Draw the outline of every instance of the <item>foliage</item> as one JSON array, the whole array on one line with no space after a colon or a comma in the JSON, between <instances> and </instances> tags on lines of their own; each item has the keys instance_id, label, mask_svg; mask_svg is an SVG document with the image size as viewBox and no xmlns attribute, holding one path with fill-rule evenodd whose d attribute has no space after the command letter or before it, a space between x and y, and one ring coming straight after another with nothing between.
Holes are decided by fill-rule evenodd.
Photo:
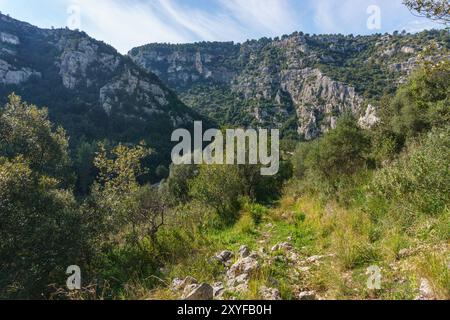
<instances>
[{"instance_id":1,"label":"foliage","mask_svg":"<svg viewBox=\"0 0 450 320\"><path fill-rule=\"evenodd\" d=\"M205 165L200 167L199 174L190 183L189 188L191 197L215 209L220 216L226 221L233 221L239 207L239 196L243 195L243 188L239 176L239 170L237 166L219 165Z\"/></svg>"},{"instance_id":2,"label":"foliage","mask_svg":"<svg viewBox=\"0 0 450 320\"><path fill-rule=\"evenodd\" d=\"M450 87L448 81L450 77L450 60L446 59L435 65L428 65L421 70L415 73L406 85L399 89L390 106L389 120L386 119L395 133L408 137L414 136L422 132L430 130L433 127L446 125L450 120L450 115L448 106L450 105Z\"/></svg>"},{"instance_id":3,"label":"foliage","mask_svg":"<svg viewBox=\"0 0 450 320\"><path fill-rule=\"evenodd\" d=\"M33 171L24 158L19 157L9 160L0 157L0 224L2 228L0 235L0 255L1 259L0 276L0 297L37 298L43 293L48 293L50 283L60 283L65 277L65 269L69 266L74 264L83 265L85 255L90 254L83 240L83 233L82 218L76 202L71 192L58 188L58 181L51 177L39 174Z\"/></svg>"},{"instance_id":4,"label":"foliage","mask_svg":"<svg viewBox=\"0 0 450 320\"><path fill-rule=\"evenodd\" d=\"M404 214L408 216L421 214L434 215L441 214L446 207L450 202L450 174L448 166L448 156L450 149L449 128L442 130L435 130L431 132L419 142L412 144L407 152L391 165L380 170L374 177L370 189L372 193L384 199L388 199L396 208L392 211L398 214Z\"/></svg>"},{"instance_id":5,"label":"foliage","mask_svg":"<svg viewBox=\"0 0 450 320\"><path fill-rule=\"evenodd\" d=\"M420 16L424 16L433 20L435 20L446 24L450 22L450 5L448 1L444 0L404 0L403 3L413 12Z\"/></svg>"},{"instance_id":6,"label":"foliage","mask_svg":"<svg viewBox=\"0 0 450 320\"><path fill-rule=\"evenodd\" d=\"M71 182L71 177L69 173L70 164L70 160L68 152L68 140L64 130L59 126L55 131L52 124L48 119L48 114L46 109L39 109L35 106L23 102L19 96L13 94L9 96L9 101L4 108L0 108L0 156L11 158L17 157L19 155L29 163L30 168L34 171L60 179L67 184Z\"/></svg>"},{"instance_id":7,"label":"foliage","mask_svg":"<svg viewBox=\"0 0 450 320\"><path fill-rule=\"evenodd\" d=\"M368 152L370 149L370 141L365 133L357 124L354 118L350 116L344 116L338 123L336 129L331 131L318 140L313 142L300 144L293 157L294 167L294 171L299 178L305 178L314 183L324 183L334 191L342 177L350 177L362 169L366 167Z\"/></svg>"}]
</instances>

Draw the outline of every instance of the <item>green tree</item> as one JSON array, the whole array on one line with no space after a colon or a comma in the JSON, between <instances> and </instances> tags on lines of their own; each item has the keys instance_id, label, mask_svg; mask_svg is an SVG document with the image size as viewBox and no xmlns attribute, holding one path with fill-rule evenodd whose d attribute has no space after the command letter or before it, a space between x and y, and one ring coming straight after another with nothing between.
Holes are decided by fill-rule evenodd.
<instances>
[{"instance_id":1,"label":"green tree","mask_svg":"<svg viewBox=\"0 0 450 320\"><path fill-rule=\"evenodd\" d=\"M355 173L365 166L367 160L367 156L370 146L370 141L366 134L358 125L355 119L348 115L341 118L338 122L336 129L329 132L319 139L318 142L313 144L311 149L308 153L305 160L305 164L308 169L329 181L331 181L343 175L351 175Z\"/></svg>"},{"instance_id":2,"label":"green tree","mask_svg":"<svg viewBox=\"0 0 450 320\"><path fill-rule=\"evenodd\" d=\"M146 172L141 165L141 160L150 154L150 150L144 146L128 147L121 144L108 151L104 144L100 144L98 153L94 161L95 166L99 171L98 182L94 184L92 194L93 204L97 213L98 224L104 228L99 232L107 238L116 235L116 233L122 231L124 227L133 223L133 216L136 212L137 205L135 197L140 187L137 179Z\"/></svg>"},{"instance_id":3,"label":"green tree","mask_svg":"<svg viewBox=\"0 0 450 320\"><path fill-rule=\"evenodd\" d=\"M11 159L20 155L28 162L32 170L54 177L68 184L73 182L73 176L70 170L70 160L68 152L68 140L64 130L60 127L54 130L53 125L48 119L48 113L46 109L40 109L35 106L23 102L19 96L13 94L9 96L9 101L4 108L0 108L0 155Z\"/></svg>"},{"instance_id":4,"label":"green tree","mask_svg":"<svg viewBox=\"0 0 450 320\"><path fill-rule=\"evenodd\" d=\"M189 185L190 189L190 196L194 199L199 201L206 205L211 207L216 210L219 215L226 221L232 221L236 216L239 206L239 197L244 194L243 188L239 174L239 170L238 166L228 165L204 165L200 167L198 176L192 180Z\"/></svg>"},{"instance_id":5,"label":"green tree","mask_svg":"<svg viewBox=\"0 0 450 320\"><path fill-rule=\"evenodd\" d=\"M163 183L162 187L164 191L168 196L170 203L176 205L182 203L186 203L190 200L189 191L189 183L198 173L199 168L195 165L172 165L170 168L170 173L168 178Z\"/></svg>"},{"instance_id":6,"label":"green tree","mask_svg":"<svg viewBox=\"0 0 450 320\"><path fill-rule=\"evenodd\" d=\"M420 70L415 73L405 85L398 90L396 95L389 106L389 110L385 115L384 123L391 127L393 131L406 137L412 137L429 130L434 127L441 127L449 123L450 119L449 104L450 106L450 88L448 79L450 78L450 60L446 59L436 64L427 64Z\"/></svg>"},{"instance_id":7,"label":"green tree","mask_svg":"<svg viewBox=\"0 0 450 320\"><path fill-rule=\"evenodd\" d=\"M98 150L98 143L96 142L90 143L85 141L80 143L74 152L74 167L77 179L76 187L77 193L78 193L84 196L88 195L88 194L97 174L97 170L94 164L95 155Z\"/></svg>"}]
</instances>

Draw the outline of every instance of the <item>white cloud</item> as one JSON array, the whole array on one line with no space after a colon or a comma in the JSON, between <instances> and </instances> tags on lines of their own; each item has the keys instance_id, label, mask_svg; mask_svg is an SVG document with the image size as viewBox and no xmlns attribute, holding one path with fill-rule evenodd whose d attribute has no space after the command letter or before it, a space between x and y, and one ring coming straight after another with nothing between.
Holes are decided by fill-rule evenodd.
<instances>
[{"instance_id":1,"label":"white cloud","mask_svg":"<svg viewBox=\"0 0 450 320\"><path fill-rule=\"evenodd\" d=\"M151 42L180 42L189 41L189 36L182 29L178 29L169 23L165 21L153 6L136 1L127 2L112 0L79 0L77 1L81 8L81 29L88 31L90 35L96 38L101 39L113 45L120 51L124 53L136 45Z\"/></svg>"}]
</instances>

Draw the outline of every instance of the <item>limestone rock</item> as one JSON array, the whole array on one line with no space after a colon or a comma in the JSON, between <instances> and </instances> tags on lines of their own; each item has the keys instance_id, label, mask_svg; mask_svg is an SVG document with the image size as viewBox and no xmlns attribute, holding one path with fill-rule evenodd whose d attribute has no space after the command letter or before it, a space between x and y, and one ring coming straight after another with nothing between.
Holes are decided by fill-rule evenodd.
<instances>
[{"instance_id":1,"label":"limestone rock","mask_svg":"<svg viewBox=\"0 0 450 320\"><path fill-rule=\"evenodd\" d=\"M281 295L279 290L274 288L269 288L264 286L260 288L259 292L263 300L273 301L277 300L281 300Z\"/></svg>"},{"instance_id":2,"label":"limestone rock","mask_svg":"<svg viewBox=\"0 0 450 320\"><path fill-rule=\"evenodd\" d=\"M245 258L249 256L251 252L250 253L250 249L246 246L245 245L241 246L238 253L241 258Z\"/></svg>"},{"instance_id":3,"label":"limestone rock","mask_svg":"<svg viewBox=\"0 0 450 320\"><path fill-rule=\"evenodd\" d=\"M198 284L198 281L194 278L189 276L182 280L178 278L174 279L172 283L172 290L175 291L183 291L189 286Z\"/></svg>"},{"instance_id":4,"label":"limestone rock","mask_svg":"<svg viewBox=\"0 0 450 320\"><path fill-rule=\"evenodd\" d=\"M365 115L360 118L359 120L359 124L362 128L367 129L369 129L376 125L380 120L380 119L377 115L377 110L373 105L369 104L366 110Z\"/></svg>"},{"instance_id":5,"label":"limestone rock","mask_svg":"<svg viewBox=\"0 0 450 320\"><path fill-rule=\"evenodd\" d=\"M271 251L274 252L282 250L287 251L292 250L293 248L292 244L288 242L284 242L276 245L271 248Z\"/></svg>"},{"instance_id":6,"label":"limestone rock","mask_svg":"<svg viewBox=\"0 0 450 320\"><path fill-rule=\"evenodd\" d=\"M317 300L317 297L315 291L304 291L299 293L298 298L300 300Z\"/></svg>"},{"instance_id":7,"label":"limestone rock","mask_svg":"<svg viewBox=\"0 0 450 320\"><path fill-rule=\"evenodd\" d=\"M183 296L183 300L213 300L214 296L214 291L213 287L208 284L204 283L203 283L199 285L191 285L194 286L190 288L189 293L188 293Z\"/></svg>"},{"instance_id":8,"label":"limestone rock","mask_svg":"<svg viewBox=\"0 0 450 320\"><path fill-rule=\"evenodd\" d=\"M222 282L218 282L214 284L213 285L213 294L214 298L218 298L218 299L222 298L223 295L225 291L225 287L223 283Z\"/></svg>"},{"instance_id":9,"label":"limestone rock","mask_svg":"<svg viewBox=\"0 0 450 320\"><path fill-rule=\"evenodd\" d=\"M423 278L422 277L420 284L419 292L419 296L415 299L418 300L436 300L436 297L432 288L432 286L430 282L427 279Z\"/></svg>"},{"instance_id":10,"label":"limestone rock","mask_svg":"<svg viewBox=\"0 0 450 320\"><path fill-rule=\"evenodd\" d=\"M224 264L228 264L228 263L234 256L233 252L226 250L223 251L215 255L214 258L218 261Z\"/></svg>"}]
</instances>

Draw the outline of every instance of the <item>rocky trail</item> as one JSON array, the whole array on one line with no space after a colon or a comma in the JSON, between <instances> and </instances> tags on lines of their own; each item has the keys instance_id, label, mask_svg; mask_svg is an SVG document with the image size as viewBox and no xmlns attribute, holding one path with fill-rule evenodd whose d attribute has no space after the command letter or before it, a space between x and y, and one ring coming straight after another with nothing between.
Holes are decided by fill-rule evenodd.
<instances>
[{"instance_id":1,"label":"rocky trail","mask_svg":"<svg viewBox=\"0 0 450 320\"><path fill-rule=\"evenodd\" d=\"M285 242L281 242L270 248L269 244L272 234L273 225L268 223L258 242L258 249L252 252L247 245L242 245L237 252L226 250L219 252L210 259L209 263L218 263L224 265L226 272L213 284L200 283L191 276L184 279L175 278L172 283L171 289L178 297L184 300L221 300L230 296L246 294L251 290L251 281L256 278L261 277L265 269L279 262L287 266L288 271L285 275L291 283L300 283L293 288L293 296L299 300L316 300L322 298L314 291L301 285L313 269L327 259L332 258L334 255L322 255L306 256L292 245L292 238L288 237ZM258 296L265 300L282 300L278 281L269 277L270 286L263 285L258 288Z\"/></svg>"},{"instance_id":2,"label":"rocky trail","mask_svg":"<svg viewBox=\"0 0 450 320\"><path fill-rule=\"evenodd\" d=\"M234 300L243 297L254 297L264 300L282 300L287 296L295 300L319 300L331 298L325 291L320 291L312 284L314 279L323 269L340 279L342 284L350 292L354 292L354 297L360 297L361 291L366 289L366 282L370 274L364 275L362 281L364 288L358 283L357 273L352 270L344 272L332 267L338 257L333 253L310 255L310 247L299 248L294 245L295 241L291 236L287 236L285 241L273 245L277 226L269 223L262 226L253 251L247 244L242 244L238 250L224 250L217 253L206 262L223 266L224 271L210 283L203 283L190 276L183 279L175 278L170 286L170 290L176 299L187 300ZM385 267L381 268L384 274L392 274L392 279L383 278L383 281L392 281L392 283L383 282L383 286L402 286L406 281L406 275L415 273L410 269L408 260L404 260L422 251L419 247L415 249L403 249L399 254L398 260ZM416 300L436 300L432 285L425 277L417 277L418 288L413 292ZM379 299L378 294L374 291L368 294L373 299ZM277 277L273 277L273 270L278 270ZM286 288L286 283L290 285Z\"/></svg>"}]
</instances>

